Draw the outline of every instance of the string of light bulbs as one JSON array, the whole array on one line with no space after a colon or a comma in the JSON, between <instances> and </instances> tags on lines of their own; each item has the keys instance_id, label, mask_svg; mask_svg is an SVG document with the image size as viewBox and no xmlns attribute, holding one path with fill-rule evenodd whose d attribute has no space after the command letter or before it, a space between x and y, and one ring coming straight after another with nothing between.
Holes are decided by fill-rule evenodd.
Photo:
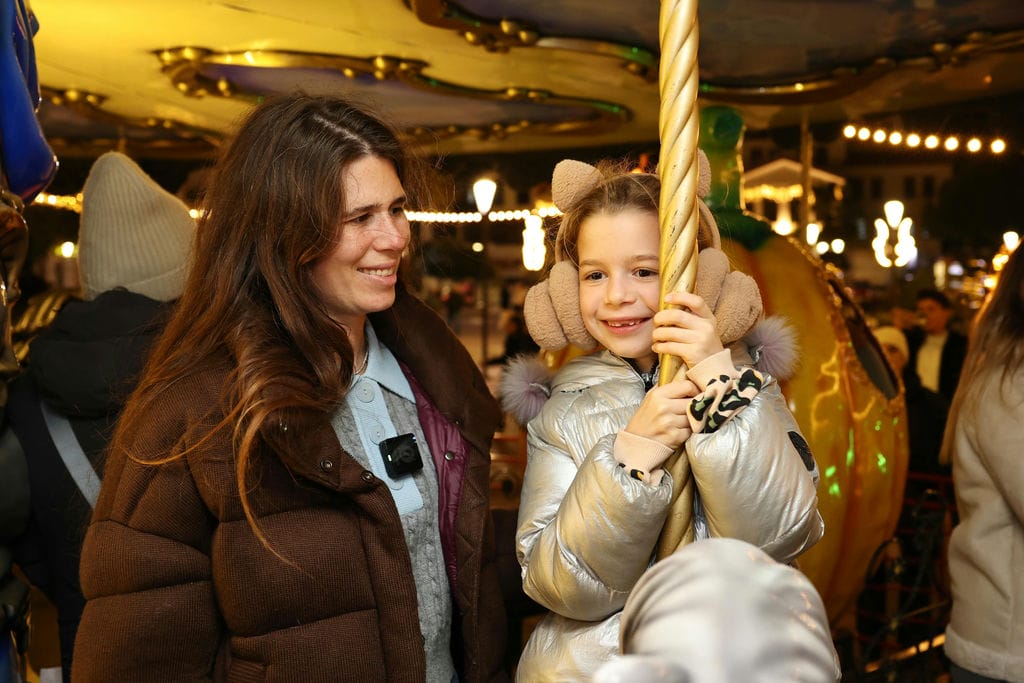
<instances>
[{"instance_id":1,"label":"string of light bulbs","mask_svg":"<svg viewBox=\"0 0 1024 683\"><path fill-rule=\"evenodd\" d=\"M944 150L948 152L956 152L962 148L971 153L978 153L985 149L994 155L1002 155L1007 149L1007 144L1004 139L997 137L986 141L977 136L969 137L963 144L959 135L942 135L934 133L925 134L914 132L905 133L898 130L889 130L879 127L872 128L866 125L857 125L850 123L843 128L844 138L879 144L888 144L895 147L904 146L911 149L922 148L929 150Z\"/></svg>"},{"instance_id":2,"label":"string of light bulbs","mask_svg":"<svg viewBox=\"0 0 1024 683\"><path fill-rule=\"evenodd\" d=\"M409 221L436 223L480 223L484 217L478 212L405 211ZM488 213L488 220L492 222L500 222L524 220L528 216L534 215L542 218L561 215L560 211L552 206L543 206L533 209L527 209L492 211ZM46 193L40 193L33 199L33 204L68 210L81 214L82 194L72 195L57 195ZM201 210L192 208L190 212L193 218L198 218L201 214Z\"/></svg>"}]
</instances>

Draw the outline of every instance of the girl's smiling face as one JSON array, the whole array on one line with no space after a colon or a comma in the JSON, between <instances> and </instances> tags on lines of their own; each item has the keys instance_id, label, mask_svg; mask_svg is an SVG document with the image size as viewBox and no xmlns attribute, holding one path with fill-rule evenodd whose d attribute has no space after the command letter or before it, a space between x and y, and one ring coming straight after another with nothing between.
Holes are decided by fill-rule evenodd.
<instances>
[{"instance_id":1,"label":"girl's smiling face","mask_svg":"<svg viewBox=\"0 0 1024 683\"><path fill-rule=\"evenodd\" d=\"M596 213L584 220L577 239L580 285L580 308L585 328L601 345L620 357L635 359L641 370L648 372L653 367L656 357L652 350L653 317L660 307L659 254L660 237L658 217L652 212L627 209L613 213Z\"/></svg>"}]
</instances>

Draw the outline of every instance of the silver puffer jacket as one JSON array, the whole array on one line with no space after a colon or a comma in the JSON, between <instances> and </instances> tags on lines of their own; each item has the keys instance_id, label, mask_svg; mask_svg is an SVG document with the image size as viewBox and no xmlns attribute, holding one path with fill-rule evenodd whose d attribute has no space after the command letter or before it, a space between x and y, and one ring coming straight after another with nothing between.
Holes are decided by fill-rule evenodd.
<instances>
[{"instance_id":1,"label":"silver puffer jacket","mask_svg":"<svg viewBox=\"0 0 1024 683\"><path fill-rule=\"evenodd\" d=\"M517 555L522 566L525 592L551 611L535 629L522 654L517 674L518 681L590 681L595 670L618 653L620 613L631 590L650 563L669 506L673 483L667 473L657 487L631 478L612 455L616 435L634 414L645 394L642 378L625 362L606 351L570 361L554 378L550 398L528 428L529 459L522 491L517 536ZM774 379L766 375L764 387L751 404L728 420L716 433L693 435L685 444L709 536L736 538L758 546L778 562L790 562L820 539L825 528L817 510L816 467L806 463L793 443L805 443Z\"/></svg>"}]
</instances>

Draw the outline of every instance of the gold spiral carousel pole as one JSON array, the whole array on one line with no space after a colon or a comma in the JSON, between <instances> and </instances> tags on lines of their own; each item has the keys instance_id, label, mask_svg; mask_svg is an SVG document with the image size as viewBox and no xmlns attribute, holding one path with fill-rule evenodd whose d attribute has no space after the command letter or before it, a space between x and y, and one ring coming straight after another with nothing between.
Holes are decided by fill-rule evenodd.
<instances>
[{"instance_id":1,"label":"gold spiral carousel pole","mask_svg":"<svg viewBox=\"0 0 1024 683\"><path fill-rule=\"evenodd\" d=\"M697 202L698 170L697 146L698 130L697 93L699 82L697 59L698 43L697 0L661 0L659 30L661 56L659 75L660 97L659 133L661 144L659 171L661 178L660 209L661 297L672 291L692 291L696 279L699 218ZM694 486L688 461L680 448L670 459L666 467L674 479L673 501L659 542L658 557L662 558L693 538L692 513ZM663 354L660 358L660 384L674 380L684 365L679 357Z\"/></svg>"}]
</instances>

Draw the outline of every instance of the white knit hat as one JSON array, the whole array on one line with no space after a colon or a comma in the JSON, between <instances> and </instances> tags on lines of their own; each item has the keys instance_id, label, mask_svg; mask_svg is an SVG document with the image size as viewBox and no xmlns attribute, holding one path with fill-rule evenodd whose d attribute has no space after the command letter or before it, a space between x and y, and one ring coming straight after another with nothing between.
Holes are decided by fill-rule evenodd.
<instances>
[{"instance_id":1,"label":"white knit hat","mask_svg":"<svg viewBox=\"0 0 1024 683\"><path fill-rule=\"evenodd\" d=\"M122 153L110 152L99 157L92 167L83 189L83 205L79 235L79 262L84 298L89 301L106 291L120 287L159 301L171 301L181 295L187 273L195 223L184 203L158 185L134 162Z\"/></svg>"},{"instance_id":2,"label":"white knit hat","mask_svg":"<svg viewBox=\"0 0 1024 683\"><path fill-rule=\"evenodd\" d=\"M882 326L877 328L873 331L878 341L882 346L889 345L898 349L905 359L909 359L909 350L907 341L904 332L893 326Z\"/></svg>"}]
</instances>

